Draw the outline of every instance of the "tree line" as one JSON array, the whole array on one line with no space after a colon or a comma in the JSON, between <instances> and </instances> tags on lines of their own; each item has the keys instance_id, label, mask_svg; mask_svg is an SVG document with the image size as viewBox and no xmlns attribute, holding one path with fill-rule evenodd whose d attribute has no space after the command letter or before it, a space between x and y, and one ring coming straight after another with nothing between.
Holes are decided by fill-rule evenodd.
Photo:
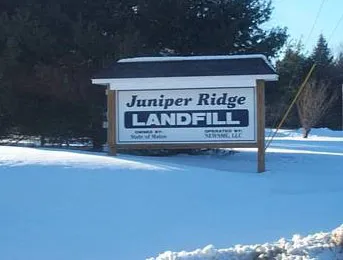
<instances>
[{"instance_id":1,"label":"tree line","mask_svg":"<svg viewBox=\"0 0 343 260\"><path fill-rule=\"evenodd\" d=\"M288 37L286 28L276 26L270 29L265 29L264 24L270 20L272 13L272 2L268 0L83 0L67 1L63 0L0 0L0 137L3 139L15 136L37 136L41 138L41 143L49 142L66 143L73 139L90 140L94 147L100 147L107 137L102 127L106 102L104 88L91 86L90 78L97 72L119 58L139 56L242 54L262 53L271 59L277 59L280 50L284 47ZM334 60L328 48L318 46L318 52L326 50L327 54L314 54L309 57L303 54L299 48L288 48L284 57L276 63L281 79L277 86L268 88L267 97L269 114L266 120L271 127L290 99L313 59L318 59L325 64L316 70L317 78L330 82L331 90L343 79L337 74L342 65L341 59ZM338 127L337 118L338 104L331 118L319 123L332 127ZM299 125L297 110L287 122L287 126L293 127Z\"/></svg>"},{"instance_id":2,"label":"tree line","mask_svg":"<svg viewBox=\"0 0 343 260\"><path fill-rule=\"evenodd\" d=\"M288 46L282 59L276 62L276 68L280 78L275 88L269 88L267 95L268 116L270 126L274 127L288 107L296 95L300 87L311 70L312 66L315 66L311 75L288 118L283 127L294 128L302 127L304 131L304 136L306 138L312 127L327 127L335 130L342 129L342 95L343 71L343 53L341 53L335 58L324 36L320 35L316 44L311 52L305 52L300 42L294 46Z\"/></svg>"}]
</instances>

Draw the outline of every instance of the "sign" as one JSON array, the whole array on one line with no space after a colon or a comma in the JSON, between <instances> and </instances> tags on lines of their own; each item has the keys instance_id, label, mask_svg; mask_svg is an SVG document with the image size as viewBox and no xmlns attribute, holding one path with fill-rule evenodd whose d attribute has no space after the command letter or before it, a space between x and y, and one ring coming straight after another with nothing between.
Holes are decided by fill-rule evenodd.
<instances>
[{"instance_id":1,"label":"sign","mask_svg":"<svg viewBox=\"0 0 343 260\"><path fill-rule=\"evenodd\" d=\"M199 89L128 90L118 90L117 99L117 140L118 144L138 144L193 143L252 143L256 142L256 109L255 87L243 87L241 88L221 88Z\"/></svg>"}]
</instances>

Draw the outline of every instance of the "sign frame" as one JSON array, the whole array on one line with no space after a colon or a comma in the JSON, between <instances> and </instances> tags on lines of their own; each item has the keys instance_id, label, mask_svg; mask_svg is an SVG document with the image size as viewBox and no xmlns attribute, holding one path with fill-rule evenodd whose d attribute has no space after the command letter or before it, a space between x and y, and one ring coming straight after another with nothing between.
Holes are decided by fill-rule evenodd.
<instances>
[{"instance_id":1,"label":"sign frame","mask_svg":"<svg viewBox=\"0 0 343 260\"><path fill-rule=\"evenodd\" d=\"M210 144L255 144L257 141L257 95L255 86L233 87L228 87L224 86L222 87L215 87L211 88L201 87L196 89L192 88L164 89L166 88L156 89L152 89L132 90L128 89L122 90L117 90L116 95L116 116L117 120L116 129L116 135L117 145L162 145L190 145L197 144L195 145ZM203 140L191 140L187 141L183 140L171 140L163 141L159 140L153 141L131 141L121 140L121 131L125 128L122 121L125 121L125 118L120 118L124 115L120 115L121 111L120 94L124 92L147 92L151 91L154 92L159 91L163 94L163 91L184 91L199 92L196 94L200 94L199 90L209 91L207 92L219 90L229 91L229 90L248 89L252 92L247 94L252 94L252 104L246 105L251 107L252 112L246 109L249 114L249 118L253 117L252 121L250 118L249 122L254 124L248 128L253 131L253 139L240 140L236 139L232 140L228 139L224 140L224 139L217 140L213 139ZM207 108L197 109L192 111L216 111L215 109ZM160 128L158 127L142 127L144 131L144 128L147 132L149 128L152 130ZM152 109L148 109L143 112L156 111ZM189 128L191 129L195 127L178 127L184 129ZM206 126L202 129L211 128ZM174 127L167 128L165 129L170 129ZM218 110L224 110L219 108L218 108ZM219 106L218 104L213 106ZM233 107L231 110L235 110ZM223 126L222 128L228 128ZM183 109L186 111L188 109ZM214 128L219 128L218 126ZM178 110L173 111L177 112Z\"/></svg>"}]
</instances>

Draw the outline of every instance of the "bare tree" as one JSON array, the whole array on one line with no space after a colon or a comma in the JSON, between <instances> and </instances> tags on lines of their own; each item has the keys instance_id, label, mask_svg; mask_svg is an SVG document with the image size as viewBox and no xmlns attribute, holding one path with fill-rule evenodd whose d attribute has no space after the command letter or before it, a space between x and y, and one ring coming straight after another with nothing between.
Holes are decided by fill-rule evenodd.
<instances>
[{"instance_id":1,"label":"bare tree","mask_svg":"<svg viewBox=\"0 0 343 260\"><path fill-rule=\"evenodd\" d=\"M334 103L338 96L335 91L330 88L330 82L324 81L311 80L307 84L304 89L297 102L297 108L300 120L303 130L303 137L307 138L311 130L326 114L328 110Z\"/></svg>"}]
</instances>

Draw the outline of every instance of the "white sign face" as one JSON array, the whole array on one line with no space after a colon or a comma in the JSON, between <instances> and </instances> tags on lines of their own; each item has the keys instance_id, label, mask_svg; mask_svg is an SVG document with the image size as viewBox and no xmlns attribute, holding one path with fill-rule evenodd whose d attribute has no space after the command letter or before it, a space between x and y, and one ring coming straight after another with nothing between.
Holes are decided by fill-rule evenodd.
<instances>
[{"instance_id":1,"label":"white sign face","mask_svg":"<svg viewBox=\"0 0 343 260\"><path fill-rule=\"evenodd\" d=\"M154 90L119 90L117 96L117 144L169 144L196 143L256 143L256 112L255 87L243 87L240 88L184 89Z\"/></svg>"}]
</instances>

